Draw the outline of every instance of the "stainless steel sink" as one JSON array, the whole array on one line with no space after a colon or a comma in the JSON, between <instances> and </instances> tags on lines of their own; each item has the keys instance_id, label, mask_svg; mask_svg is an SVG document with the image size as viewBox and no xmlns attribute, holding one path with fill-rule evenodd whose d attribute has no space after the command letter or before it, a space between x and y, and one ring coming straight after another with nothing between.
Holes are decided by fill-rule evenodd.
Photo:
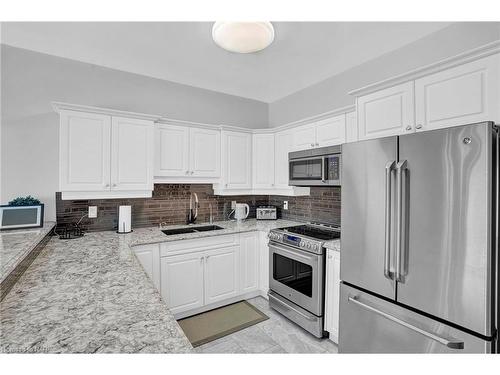
<instances>
[{"instance_id":1,"label":"stainless steel sink","mask_svg":"<svg viewBox=\"0 0 500 375\"><path fill-rule=\"evenodd\" d=\"M185 228L167 229L161 231L166 235L172 235L183 234L201 232L220 230L225 229L221 227L216 225L205 225L207 226L202 226Z\"/></svg>"}]
</instances>

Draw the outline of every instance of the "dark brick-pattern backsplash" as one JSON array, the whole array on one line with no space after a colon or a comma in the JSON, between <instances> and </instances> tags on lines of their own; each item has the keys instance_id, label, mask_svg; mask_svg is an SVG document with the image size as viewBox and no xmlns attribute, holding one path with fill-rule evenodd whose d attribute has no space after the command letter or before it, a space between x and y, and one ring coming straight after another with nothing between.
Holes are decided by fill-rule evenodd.
<instances>
[{"instance_id":1,"label":"dark brick-pattern backsplash","mask_svg":"<svg viewBox=\"0 0 500 375\"><path fill-rule=\"evenodd\" d=\"M290 196L269 196L269 204L276 206L280 209L281 218L309 222L318 222L338 226L340 226L341 200L341 187L311 187L311 191L309 196L292 197ZM288 210L283 210L283 201L288 200Z\"/></svg>"},{"instance_id":2,"label":"dark brick-pattern backsplash","mask_svg":"<svg viewBox=\"0 0 500 375\"><path fill-rule=\"evenodd\" d=\"M187 217L191 192L196 192L199 198L198 223L209 222L209 207L211 203L214 221L225 220L231 211L231 201L250 204L250 218L254 218L256 206L269 204L278 206L279 217L301 221L314 221L340 225L340 188L336 187L322 188L311 187L311 195L302 197L266 196L214 196L212 185L198 184L155 184L152 198L85 200L61 200L61 193L56 193L57 224L61 226L77 222L84 215L88 213L88 206L98 206L98 217L94 219L84 217L81 223L85 229L91 231L110 230L117 229L118 207L122 205L132 205L132 227L140 227L155 226L162 222L170 224L185 224ZM284 200L289 200L289 211L282 210Z\"/></svg>"}]
</instances>

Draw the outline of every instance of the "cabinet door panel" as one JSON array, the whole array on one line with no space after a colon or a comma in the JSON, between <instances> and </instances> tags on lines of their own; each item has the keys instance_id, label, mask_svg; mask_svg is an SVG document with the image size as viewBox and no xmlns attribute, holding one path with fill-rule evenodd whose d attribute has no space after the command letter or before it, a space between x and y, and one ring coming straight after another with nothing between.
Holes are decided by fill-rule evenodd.
<instances>
[{"instance_id":1,"label":"cabinet door panel","mask_svg":"<svg viewBox=\"0 0 500 375\"><path fill-rule=\"evenodd\" d=\"M189 160L190 168L190 175L196 177L220 177L221 154L220 143L220 131L207 129L195 128L190 128L189 139L190 145L189 149L190 161Z\"/></svg>"},{"instance_id":2,"label":"cabinet door panel","mask_svg":"<svg viewBox=\"0 0 500 375\"><path fill-rule=\"evenodd\" d=\"M341 144L345 142L345 114L341 115L319 121L316 124L316 146L323 147L333 145Z\"/></svg>"},{"instance_id":3,"label":"cabinet door panel","mask_svg":"<svg viewBox=\"0 0 500 375\"><path fill-rule=\"evenodd\" d=\"M110 177L111 117L104 115L73 111L61 111L60 118L60 191L105 191L110 189Z\"/></svg>"},{"instance_id":4,"label":"cabinet door panel","mask_svg":"<svg viewBox=\"0 0 500 375\"><path fill-rule=\"evenodd\" d=\"M251 188L252 182L251 176L252 152L251 146L252 144L252 135L248 133L232 132L225 132L224 140L225 170L224 176L225 182L225 188L230 189L244 189Z\"/></svg>"},{"instance_id":5,"label":"cabinet door panel","mask_svg":"<svg viewBox=\"0 0 500 375\"><path fill-rule=\"evenodd\" d=\"M274 167L275 159L275 145L274 134L255 134L253 137L253 186L259 188L272 188L274 184L275 171Z\"/></svg>"},{"instance_id":6,"label":"cabinet door panel","mask_svg":"<svg viewBox=\"0 0 500 375\"><path fill-rule=\"evenodd\" d=\"M145 271L152 281L155 287L160 291L160 282L159 245L145 245L143 246L133 247L134 252Z\"/></svg>"},{"instance_id":7,"label":"cabinet door panel","mask_svg":"<svg viewBox=\"0 0 500 375\"><path fill-rule=\"evenodd\" d=\"M415 81L416 109L416 117L419 130L427 130L491 120L498 121L498 101L499 71L500 58L496 55L434 74Z\"/></svg>"},{"instance_id":8,"label":"cabinet door panel","mask_svg":"<svg viewBox=\"0 0 500 375\"><path fill-rule=\"evenodd\" d=\"M309 124L292 129L293 139L293 147L292 145L294 151L309 149L315 146L316 140L316 127L314 123L313 124Z\"/></svg>"},{"instance_id":9,"label":"cabinet door panel","mask_svg":"<svg viewBox=\"0 0 500 375\"><path fill-rule=\"evenodd\" d=\"M161 294L167 305L174 315L175 314L204 306L204 295L203 297L204 284L203 253L197 253L175 256L165 257L161 258Z\"/></svg>"},{"instance_id":10,"label":"cabinet door panel","mask_svg":"<svg viewBox=\"0 0 500 375\"><path fill-rule=\"evenodd\" d=\"M409 131L413 131L414 127L414 93L413 82L409 82L360 97L357 101L359 128L359 140L375 138L396 135L408 132L405 127L412 127Z\"/></svg>"},{"instance_id":11,"label":"cabinet door panel","mask_svg":"<svg viewBox=\"0 0 500 375\"><path fill-rule=\"evenodd\" d=\"M189 130L187 127L183 127L161 124L157 126L155 133L155 175L167 177L172 176L186 176L189 168L188 161L189 155L188 151L189 147Z\"/></svg>"},{"instance_id":12,"label":"cabinet door panel","mask_svg":"<svg viewBox=\"0 0 500 375\"><path fill-rule=\"evenodd\" d=\"M345 142L347 143L350 142L354 142L358 141L358 131L357 112L355 111L346 114L346 138Z\"/></svg>"},{"instance_id":13,"label":"cabinet door panel","mask_svg":"<svg viewBox=\"0 0 500 375\"><path fill-rule=\"evenodd\" d=\"M249 233L244 233L240 235L240 282L241 292L244 293L251 292L257 290L259 286L259 248L258 244L259 242L258 232L251 232Z\"/></svg>"},{"instance_id":14,"label":"cabinet door panel","mask_svg":"<svg viewBox=\"0 0 500 375\"><path fill-rule=\"evenodd\" d=\"M153 190L153 165L154 161L153 144L154 123L150 121L117 117L112 117L112 124L111 171L111 190L121 191L128 190Z\"/></svg>"},{"instance_id":15,"label":"cabinet door panel","mask_svg":"<svg viewBox=\"0 0 500 375\"><path fill-rule=\"evenodd\" d=\"M275 186L281 188L285 188L289 187L288 154L291 150L292 142L292 134L288 131L283 131L275 134Z\"/></svg>"},{"instance_id":16,"label":"cabinet door panel","mask_svg":"<svg viewBox=\"0 0 500 375\"><path fill-rule=\"evenodd\" d=\"M234 246L213 250L206 252L205 269L205 303L206 305L236 296L238 293L238 279L237 275L238 271L238 246Z\"/></svg>"}]
</instances>

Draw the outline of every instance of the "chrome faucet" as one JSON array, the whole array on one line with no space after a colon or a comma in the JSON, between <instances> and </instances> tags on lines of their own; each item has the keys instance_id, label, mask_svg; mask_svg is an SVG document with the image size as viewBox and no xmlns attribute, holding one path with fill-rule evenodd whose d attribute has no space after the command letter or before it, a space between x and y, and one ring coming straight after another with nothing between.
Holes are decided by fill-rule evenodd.
<instances>
[{"instance_id":1,"label":"chrome faucet","mask_svg":"<svg viewBox=\"0 0 500 375\"><path fill-rule=\"evenodd\" d=\"M196 221L198 213L198 203L199 203L197 194L193 192L190 197L190 201L188 217L187 222L188 224L192 224Z\"/></svg>"}]
</instances>

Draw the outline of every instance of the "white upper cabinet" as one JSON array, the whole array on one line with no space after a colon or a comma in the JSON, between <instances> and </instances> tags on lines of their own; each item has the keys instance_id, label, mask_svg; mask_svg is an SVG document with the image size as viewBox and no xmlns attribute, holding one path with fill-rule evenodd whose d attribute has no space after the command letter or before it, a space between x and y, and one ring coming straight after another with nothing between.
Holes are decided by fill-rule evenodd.
<instances>
[{"instance_id":1,"label":"white upper cabinet","mask_svg":"<svg viewBox=\"0 0 500 375\"><path fill-rule=\"evenodd\" d=\"M109 191L111 174L110 168L111 128L111 116L74 111L60 111L60 167L59 174L61 191Z\"/></svg>"},{"instance_id":2,"label":"white upper cabinet","mask_svg":"<svg viewBox=\"0 0 500 375\"><path fill-rule=\"evenodd\" d=\"M253 161L252 165L253 169L253 188L272 188L275 184L275 134L253 134Z\"/></svg>"},{"instance_id":3,"label":"white upper cabinet","mask_svg":"<svg viewBox=\"0 0 500 375\"><path fill-rule=\"evenodd\" d=\"M316 139L315 146L322 147L334 145L341 144L345 142L345 126L346 122L345 114L318 121L316 124Z\"/></svg>"},{"instance_id":4,"label":"white upper cabinet","mask_svg":"<svg viewBox=\"0 0 500 375\"><path fill-rule=\"evenodd\" d=\"M300 126L296 128L292 129L293 139L292 150L296 151L319 147L323 147L345 143L345 114L325 119L309 124Z\"/></svg>"},{"instance_id":5,"label":"white upper cabinet","mask_svg":"<svg viewBox=\"0 0 500 375\"><path fill-rule=\"evenodd\" d=\"M60 110L60 188L63 199L89 199L129 197L149 197L153 188L153 145L154 125L153 121L143 119L131 118L68 110Z\"/></svg>"},{"instance_id":6,"label":"white upper cabinet","mask_svg":"<svg viewBox=\"0 0 500 375\"><path fill-rule=\"evenodd\" d=\"M155 176L186 176L189 168L189 128L185 127L161 124L157 124L155 131Z\"/></svg>"},{"instance_id":7,"label":"white upper cabinet","mask_svg":"<svg viewBox=\"0 0 500 375\"><path fill-rule=\"evenodd\" d=\"M200 128L190 128L190 136L189 134L190 144L189 160L190 168L189 174L194 177L220 177L221 161L220 131L216 130Z\"/></svg>"},{"instance_id":8,"label":"white upper cabinet","mask_svg":"<svg viewBox=\"0 0 500 375\"><path fill-rule=\"evenodd\" d=\"M153 190L153 176L154 154L153 146L154 125L151 121L118 117L112 117L111 170L111 190L117 191L130 190Z\"/></svg>"},{"instance_id":9,"label":"white upper cabinet","mask_svg":"<svg viewBox=\"0 0 500 375\"><path fill-rule=\"evenodd\" d=\"M499 111L500 105L499 88L500 84L499 77L500 55L494 55L489 57L478 60L433 74L416 80L415 85L416 111L416 131L422 131L489 120L494 121L499 121Z\"/></svg>"},{"instance_id":10,"label":"white upper cabinet","mask_svg":"<svg viewBox=\"0 0 500 375\"><path fill-rule=\"evenodd\" d=\"M286 130L275 134L275 168L274 166L275 174L275 187L280 188L288 188L289 179L288 168L288 154L291 150L292 146L292 135L290 131Z\"/></svg>"},{"instance_id":11,"label":"white upper cabinet","mask_svg":"<svg viewBox=\"0 0 500 375\"><path fill-rule=\"evenodd\" d=\"M316 141L316 127L315 122L311 124L303 125L296 128L292 129L293 139L293 150L303 150L315 147Z\"/></svg>"},{"instance_id":12,"label":"white upper cabinet","mask_svg":"<svg viewBox=\"0 0 500 375\"><path fill-rule=\"evenodd\" d=\"M414 82L407 82L402 84L379 91L357 98L359 140L403 134L414 131Z\"/></svg>"},{"instance_id":13,"label":"white upper cabinet","mask_svg":"<svg viewBox=\"0 0 500 375\"><path fill-rule=\"evenodd\" d=\"M205 177L203 178L220 178L221 159L220 131L215 129L200 128L180 126L164 124L158 124L156 131L156 141L155 176L164 177L182 177L185 179Z\"/></svg>"},{"instance_id":14,"label":"white upper cabinet","mask_svg":"<svg viewBox=\"0 0 500 375\"><path fill-rule=\"evenodd\" d=\"M354 111L352 112L346 113L346 129L345 133L346 137L345 141L346 143L359 141L358 140L358 130L357 117L357 113L358 112Z\"/></svg>"},{"instance_id":15,"label":"white upper cabinet","mask_svg":"<svg viewBox=\"0 0 500 375\"><path fill-rule=\"evenodd\" d=\"M252 185L252 134L244 132L224 131L223 134L223 160L224 168L223 187L226 189L251 189Z\"/></svg>"}]
</instances>

